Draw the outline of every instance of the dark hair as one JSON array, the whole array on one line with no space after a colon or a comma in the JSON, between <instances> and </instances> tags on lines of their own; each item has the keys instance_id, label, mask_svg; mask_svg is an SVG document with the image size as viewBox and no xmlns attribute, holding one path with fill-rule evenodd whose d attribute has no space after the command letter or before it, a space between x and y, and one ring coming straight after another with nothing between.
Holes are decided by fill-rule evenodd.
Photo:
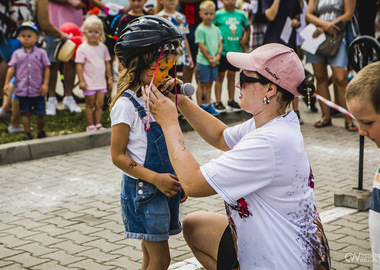
<instances>
[{"instance_id":1,"label":"dark hair","mask_svg":"<svg viewBox=\"0 0 380 270\"><path fill-rule=\"evenodd\" d=\"M260 81L260 84L264 85L270 83L275 84L277 87L278 91L282 93L282 100L286 102L286 103L290 103L294 98L294 95L285 89L279 86L260 74L258 73L257 73L259 77ZM313 95L315 91L315 87L311 80L306 78L302 81L302 83L297 87L297 91L303 96Z\"/></svg>"},{"instance_id":2,"label":"dark hair","mask_svg":"<svg viewBox=\"0 0 380 270\"><path fill-rule=\"evenodd\" d=\"M313 79L309 77L310 78L305 78L302 82L297 88L298 92L303 96L313 95L315 92L315 87L312 81Z\"/></svg>"},{"instance_id":3,"label":"dark hair","mask_svg":"<svg viewBox=\"0 0 380 270\"><path fill-rule=\"evenodd\" d=\"M257 73L259 77L260 81L259 83L263 85L270 83L275 84L277 87L278 91L282 93L282 100L286 102L286 103L290 103L294 98L294 95L288 91L279 86L271 81L265 77L258 73Z\"/></svg>"}]
</instances>

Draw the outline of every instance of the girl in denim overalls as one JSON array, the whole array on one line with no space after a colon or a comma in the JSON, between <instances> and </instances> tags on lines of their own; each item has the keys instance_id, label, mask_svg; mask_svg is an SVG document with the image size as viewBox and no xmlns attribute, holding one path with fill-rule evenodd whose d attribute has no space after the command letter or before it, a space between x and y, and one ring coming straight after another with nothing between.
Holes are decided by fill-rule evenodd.
<instances>
[{"instance_id":1,"label":"girl in denim overalls","mask_svg":"<svg viewBox=\"0 0 380 270\"><path fill-rule=\"evenodd\" d=\"M115 52L124 69L117 85L117 92L111 104L112 133L111 138L111 155L114 164L122 170L121 199L122 218L125 225L125 237L129 238L142 239L142 248L143 254L142 269L167 269L170 264L170 255L168 243L169 236L180 233L182 228L179 218L179 206L181 199L180 185L169 160L164 136L161 128L151 116L141 95L141 88L151 84L164 88L173 87L175 80L167 75L175 62L182 36L178 29L167 20L153 16L144 16L133 21L125 28L116 43Z\"/></svg>"}]
</instances>

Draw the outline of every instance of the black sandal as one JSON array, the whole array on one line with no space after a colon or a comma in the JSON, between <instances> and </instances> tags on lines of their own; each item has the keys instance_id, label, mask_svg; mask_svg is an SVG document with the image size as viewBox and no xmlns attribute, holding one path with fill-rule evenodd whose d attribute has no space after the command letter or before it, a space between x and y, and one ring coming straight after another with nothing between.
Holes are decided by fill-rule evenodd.
<instances>
[{"instance_id":1,"label":"black sandal","mask_svg":"<svg viewBox=\"0 0 380 270\"><path fill-rule=\"evenodd\" d=\"M322 119L315 123L314 122L314 127L319 128L323 128L328 126L332 126L332 123L331 118L327 121L323 121Z\"/></svg>"}]
</instances>

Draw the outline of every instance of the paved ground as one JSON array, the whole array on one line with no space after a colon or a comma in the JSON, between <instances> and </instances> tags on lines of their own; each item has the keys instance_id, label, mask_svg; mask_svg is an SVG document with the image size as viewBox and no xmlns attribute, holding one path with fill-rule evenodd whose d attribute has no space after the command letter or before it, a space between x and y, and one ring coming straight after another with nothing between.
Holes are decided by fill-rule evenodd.
<instances>
[{"instance_id":1,"label":"paved ground","mask_svg":"<svg viewBox=\"0 0 380 270\"><path fill-rule=\"evenodd\" d=\"M113 165L110 159L109 147L101 147L90 150L36 160L0 166L0 268L5 269L139 269L141 261L140 241L123 238L123 226L121 220L119 206L120 172ZM316 205L324 218L324 225L331 249L331 255L334 269L370 269L370 251L368 229L368 212L355 212L338 218L326 215L336 210L341 214L341 209L334 207L332 194L342 188L357 186L358 162L358 133L348 133L343 127L343 118L333 118L333 127L318 130L311 125L319 118L319 114L308 113L303 103L299 105L305 124L302 129L305 139L305 144L315 176ZM172 262L171 269L197 269L192 255L181 234L170 239ZM215 212L224 212L223 202L216 196L206 198L189 199L181 208L181 219L187 214L200 209ZM188 145L201 164L219 155L219 151L211 148L193 132L186 132L185 137ZM370 189L373 175L379 163L378 149L366 139L364 169L364 188Z\"/></svg>"}]
</instances>

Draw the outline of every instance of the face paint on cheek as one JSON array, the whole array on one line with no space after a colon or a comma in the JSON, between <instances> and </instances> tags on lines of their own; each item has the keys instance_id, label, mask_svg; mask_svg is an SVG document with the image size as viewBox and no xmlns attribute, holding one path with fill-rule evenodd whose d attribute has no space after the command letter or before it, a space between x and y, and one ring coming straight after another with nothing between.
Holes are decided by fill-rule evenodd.
<instances>
[{"instance_id":1,"label":"face paint on cheek","mask_svg":"<svg viewBox=\"0 0 380 270\"><path fill-rule=\"evenodd\" d=\"M156 87L158 87L164 79L168 76L169 70L173 67L174 63L174 59L165 59L161 61L160 62L157 69L153 83ZM153 76L155 66L148 71L147 77L151 80ZM167 67L164 71L160 71L165 67Z\"/></svg>"}]
</instances>

